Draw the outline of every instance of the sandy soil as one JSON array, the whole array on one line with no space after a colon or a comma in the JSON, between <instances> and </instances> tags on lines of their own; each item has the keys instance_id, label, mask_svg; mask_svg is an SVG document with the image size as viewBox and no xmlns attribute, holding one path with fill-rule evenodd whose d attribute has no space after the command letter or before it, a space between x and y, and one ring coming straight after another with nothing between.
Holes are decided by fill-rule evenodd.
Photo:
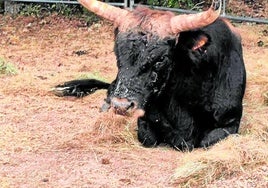
<instances>
[{"instance_id":1,"label":"sandy soil","mask_svg":"<svg viewBox=\"0 0 268 188\"><path fill-rule=\"evenodd\" d=\"M184 154L164 146L151 149L141 147L136 138L136 120L108 113L100 113L99 109L105 97L105 91L99 91L90 96L80 99L55 97L50 91L51 87L68 80L88 76L100 78L111 82L116 73L115 58L113 52L113 27L106 23L97 23L88 28L80 20L71 20L56 16L52 16L41 19L29 17L18 17L14 19L7 16L0 16L0 57L5 59L14 64L18 69L18 74L14 76L0 76L0 177L1 187L172 187L179 186L173 179L174 172ZM257 67L251 62L268 60L267 36L258 34L268 30L266 25L238 25L244 39L243 42L247 67L251 73ZM267 185L267 167L263 166L243 176L220 180L216 180L208 186L214 187L220 185L234 185L234 187L250 187L250 185ZM257 43L261 40L265 42L266 47L258 47ZM259 94L247 92L248 97L255 96ZM247 30L257 31L250 35ZM196 150L197 154L203 150ZM79 55L82 50L85 54ZM264 67L257 69L263 71ZM254 183L248 185L249 181ZM247 112L253 109L248 108Z\"/></svg>"}]
</instances>

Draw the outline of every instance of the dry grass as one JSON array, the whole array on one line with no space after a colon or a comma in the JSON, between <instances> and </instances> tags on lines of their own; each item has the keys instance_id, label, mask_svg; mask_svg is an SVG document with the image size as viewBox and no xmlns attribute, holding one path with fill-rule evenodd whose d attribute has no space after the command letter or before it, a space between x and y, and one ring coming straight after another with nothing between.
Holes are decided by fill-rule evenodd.
<instances>
[{"instance_id":1,"label":"dry grass","mask_svg":"<svg viewBox=\"0 0 268 188\"><path fill-rule=\"evenodd\" d=\"M183 158L179 165L180 166L176 171L174 175L174 179L176 179L177 183L183 184L188 186L207 185L213 182L222 178L227 178L233 176L240 176L249 171L250 170L257 168L262 165L268 165L268 133L266 133L265 138L253 135L237 136L233 136L222 142L217 144L209 150L205 151L195 151L191 153L186 153Z\"/></svg>"},{"instance_id":2,"label":"dry grass","mask_svg":"<svg viewBox=\"0 0 268 188\"><path fill-rule=\"evenodd\" d=\"M86 143L86 146L89 142L90 143L99 147L103 147L105 145L120 145L125 144L125 146L129 147L134 146L138 146L136 135L135 125L136 125L135 120L131 118L127 118L119 115L115 115L113 112L109 111L110 112L102 112L102 116L98 118L94 124L91 128L92 128L90 131L81 133L76 135L73 140L79 139L79 144L81 147L82 143Z\"/></svg>"}]
</instances>

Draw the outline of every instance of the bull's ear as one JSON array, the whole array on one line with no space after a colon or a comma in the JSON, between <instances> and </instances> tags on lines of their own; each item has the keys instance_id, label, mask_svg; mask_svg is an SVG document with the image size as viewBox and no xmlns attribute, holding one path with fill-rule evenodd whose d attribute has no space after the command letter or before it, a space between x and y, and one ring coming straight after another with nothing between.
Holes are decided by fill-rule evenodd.
<instances>
[{"instance_id":1,"label":"bull's ear","mask_svg":"<svg viewBox=\"0 0 268 188\"><path fill-rule=\"evenodd\" d=\"M190 48L194 51L200 49L204 47L208 44L209 40L207 36L205 35L199 35L197 39L194 40L194 44L192 48Z\"/></svg>"},{"instance_id":2,"label":"bull's ear","mask_svg":"<svg viewBox=\"0 0 268 188\"><path fill-rule=\"evenodd\" d=\"M208 45L210 40L208 36L202 32L198 31L191 31L187 32L182 32L179 37L178 41L178 45L183 48L185 49L193 50L193 51L201 49L207 46Z\"/></svg>"}]
</instances>

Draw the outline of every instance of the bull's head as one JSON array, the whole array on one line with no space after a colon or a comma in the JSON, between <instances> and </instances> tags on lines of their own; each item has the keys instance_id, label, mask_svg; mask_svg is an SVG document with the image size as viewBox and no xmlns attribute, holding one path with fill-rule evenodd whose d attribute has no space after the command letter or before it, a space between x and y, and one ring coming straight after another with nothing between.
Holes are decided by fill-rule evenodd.
<instances>
[{"instance_id":1,"label":"bull's head","mask_svg":"<svg viewBox=\"0 0 268 188\"><path fill-rule=\"evenodd\" d=\"M114 23L117 27L116 32L115 51L117 58L118 73L116 80L112 83L108 92L108 96L107 100L116 111L120 113L124 113L130 108L144 110L148 101L161 95L167 84L170 77L171 70L173 69L174 63L173 59L178 38L180 32L191 30L203 27L208 25L215 21L219 16L221 7L221 0L212 3L212 6L206 11L197 14L181 15L176 15L171 12L153 10L142 7L138 7L132 11L122 9L94 0L79 0L79 2L89 10L106 19ZM140 112L138 116L144 115Z\"/></svg>"}]
</instances>

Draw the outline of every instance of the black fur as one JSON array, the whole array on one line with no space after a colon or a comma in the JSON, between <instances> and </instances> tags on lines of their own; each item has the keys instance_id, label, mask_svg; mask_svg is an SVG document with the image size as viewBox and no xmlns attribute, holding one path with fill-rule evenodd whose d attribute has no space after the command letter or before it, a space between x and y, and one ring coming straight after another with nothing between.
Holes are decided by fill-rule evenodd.
<instances>
[{"instance_id":1,"label":"black fur","mask_svg":"<svg viewBox=\"0 0 268 188\"><path fill-rule=\"evenodd\" d=\"M145 115L138 120L138 139L145 147L152 147L161 143L165 143L179 150L190 150L196 147L207 147L230 135L238 132L240 121L242 114L242 101L245 89L246 76L242 53L241 41L229 28L222 20L219 19L212 24L202 29L180 33L179 38L169 38L161 39L156 36L146 33L130 31L116 34L115 48L115 52L117 59L118 73L116 78L109 87L106 101L110 103L112 98L125 98L131 101L136 101L139 109L145 109ZM99 89L96 85L87 80L86 83L81 85L79 81L75 88L80 92L84 89L78 86L86 86L87 91L93 88ZM193 48L203 36L207 39L206 44L201 46L196 49ZM103 83L105 88L107 87L106 83ZM67 83L65 86L73 85Z\"/></svg>"}]
</instances>

